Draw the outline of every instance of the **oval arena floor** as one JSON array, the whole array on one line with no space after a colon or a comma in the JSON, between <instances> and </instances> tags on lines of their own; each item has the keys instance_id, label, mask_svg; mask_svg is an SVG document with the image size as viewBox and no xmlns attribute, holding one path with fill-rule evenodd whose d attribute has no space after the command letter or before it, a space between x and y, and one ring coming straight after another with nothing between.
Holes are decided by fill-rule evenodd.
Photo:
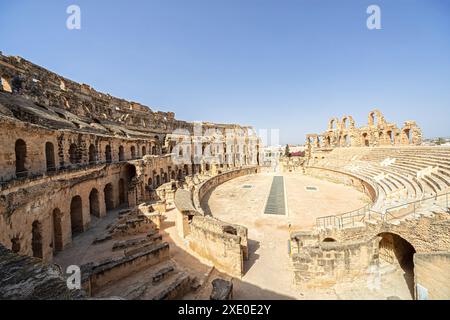
<instances>
[{"instance_id":1,"label":"oval arena floor","mask_svg":"<svg viewBox=\"0 0 450 320\"><path fill-rule=\"evenodd\" d=\"M336 299L336 293L334 289L324 291L312 290L308 292L299 293L293 286L288 251L288 243L290 227L294 230L310 229L315 223L315 219L320 216L342 213L359 208L366 204L369 199L363 194L348 186L314 178L297 173L263 173L237 178L220 185L204 197L202 205L205 211L224 221L239 224L248 228L249 248L249 260L245 262L246 271L242 281L235 282L235 298L244 298L263 299L267 298L280 299L292 298L297 299ZM283 176L284 184L286 210L284 215L274 214L265 214L266 207L273 181L275 176ZM316 187L317 191L308 191L306 187ZM263 289L252 292L253 286Z\"/></svg>"}]
</instances>

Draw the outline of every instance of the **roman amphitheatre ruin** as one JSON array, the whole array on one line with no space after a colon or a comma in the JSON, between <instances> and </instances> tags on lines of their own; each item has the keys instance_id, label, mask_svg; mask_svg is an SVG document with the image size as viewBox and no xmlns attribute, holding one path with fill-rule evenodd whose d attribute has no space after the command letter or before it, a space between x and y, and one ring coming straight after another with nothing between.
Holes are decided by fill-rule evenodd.
<instances>
[{"instance_id":1,"label":"roman amphitheatre ruin","mask_svg":"<svg viewBox=\"0 0 450 320\"><path fill-rule=\"evenodd\" d=\"M154 111L146 106L98 92L89 86L71 81L19 57L0 55L0 120L1 124L0 183L0 299L277 299L450 299L450 293L450 147L423 146L421 127L414 121L405 121L401 126L388 122L378 109L369 113L366 126L357 126L352 117L332 118L323 134L307 134L305 157L280 157L277 168L262 165L262 143L251 126L176 120L174 113ZM69 268L79 266L81 289L68 287Z\"/></svg>"}]
</instances>

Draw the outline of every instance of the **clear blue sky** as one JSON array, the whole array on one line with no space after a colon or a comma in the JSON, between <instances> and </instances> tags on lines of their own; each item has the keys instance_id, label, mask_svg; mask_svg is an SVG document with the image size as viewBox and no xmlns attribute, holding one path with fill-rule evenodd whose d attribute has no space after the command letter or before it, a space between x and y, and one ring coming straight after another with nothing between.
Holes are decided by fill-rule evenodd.
<instances>
[{"instance_id":1,"label":"clear blue sky","mask_svg":"<svg viewBox=\"0 0 450 320\"><path fill-rule=\"evenodd\" d=\"M98 90L148 105L155 110L174 111L179 119L249 124L259 128L280 128L281 143L303 143L305 133L325 131L328 118L332 116L353 115L358 125L366 124L368 112L375 107L384 112L386 119L401 125L404 120L417 120L427 136L450 136L450 1L379 0L305 1L227 0L89 1L85 0L23 1L0 0L0 50L9 55L18 55L73 80L89 84ZM67 30L66 25L66 7L71 4L80 5L82 15L82 30ZM366 29L367 8L371 3L381 6L382 31Z\"/></svg>"}]
</instances>

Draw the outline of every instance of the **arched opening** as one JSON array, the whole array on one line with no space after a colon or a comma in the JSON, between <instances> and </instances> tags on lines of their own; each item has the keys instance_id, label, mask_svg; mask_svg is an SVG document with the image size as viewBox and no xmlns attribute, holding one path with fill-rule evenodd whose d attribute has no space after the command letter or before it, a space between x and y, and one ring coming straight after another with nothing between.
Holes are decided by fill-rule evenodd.
<instances>
[{"instance_id":1,"label":"arched opening","mask_svg":"<svg viewBox=\"0 0 450 320\"><path fill-rule=\"evenodd\" d=\"M136 151L134 146L131 146L130 150L131 152L131 159L135 159L136 157Z\"/></svg>"},{"instance_id":2,"label":"arched opening","mask_svg":"<svg viewBox=\"0 0 450 320\"><path fill-rule=\"evenodd\" d=\"M62 215L61 211L57 208L55 209L54 209L52 214L53 224L53 249L54 253L59 252L63 250L63 243L62 222Z\"/></svg>"},{"instance_id":3,"label":"arched opening","mask_svg":"<svg viewBox=\"0 0 450 320\"><path fill-rule=\"evenodd\" d=\"M73 236L82 232L83 232L83 223L82 204L82 200L80 196L76 196L74 197L73 197L71 202L70 209L71 224L72 236Z\"/></svg>"},{"instance_id":4,"label":"arched opening","mask_svg":"<svg viewBox=\"0 0 450 320\"><path fill-rule=\"evenodd\" d=\"M171 171L171 179L174 180L176 179L176 176L175 171Z\"/></svg>"},{"instance_id":5,"label":"arched opening","mask_svg":"<svg viewBox=\"0 0 450 320\"><path fill-rule=\"evenodd\" d=\"M47 172L55 171L56 169L55 164L54 147L52 143L51 142L47 142L45 145L46 163Z\"/></svg>"},{"instance_id":6,"label":"arched opening","mask_svg":"<svg viewBox=\"0 0 450 320\"><path fill-rule=\"evenodd\" d=\"M156 182L158 188L161 184L160 177L158 174L156 177Z\"/></svg>"},{"instance_id":7,"label":"arched opening","mask_svg":"<svg viewBox=\"0 0 450 320\"><path fill-rule=\"evenodd\" d=\"M329 127L331 130L336 129L336 124L335 119L332 119L329 124Z\"/></svg>"},{"instance_id":8,"label":"arched opening","mask_svg":"<svg viewBox=\"0 0 450 320\"><path fill-rule=\"evenodd\" d=\"M375 112L371 112L369 115L369 124L370 126L377 125L377 120L375 114Z\"/></svg>"},{"instance_id":9,"label":"arched opening","mask_svg":"<svg viewBox=\"0 0 450 320\"><path fill-rule=\"evenodd\" d=\"M350 138L348 134L344 136L344 140L345 146L348 146L346 147L350 146Z\"/></svg>"},{"instance_id":10,"label":"arched opening","mask_svg":"<svg viewBox=\"0 0 450 320\"><path fill-rule=\"evenodd\" d=\"M21 248L20 241L18 237L15 237L11 239L11 251L15 253L19 253Z\"/></svg>"},{"instance_id":11,"label":"arched opening","mask_svg":"<svg viewBox=\"0 0 450 320\"><path fill-rule=\"evenodd\" d=\"M181 168L180 170L179 168L177 176L177 180L182 180L183 176Z\"/></svg>"},{"instance_id":12,"label":"arched opening","mask_svg":"<svg viewBox=\"0 0 450 320\"><path fill-rule=\"evenodd\" d=\"M346 129L348 124L347 125L348 120L345 116L342 121L342 125L343 129Z\"/></svg>"},{"instance_id":13,"label":"arched opening","mask_svg":"<svg viewBox=\"0 0 450 320\"><path fill-rule=\"evenodd\" d=\"M409 129L404 129L403 132L404 136L404 140L407 144L411 144L412 143L411 130Z\"/></svg>"},{"instance_id":14,"label":"arched opening","mask_svg":"<svg viewBox=\"0 0 450 320\"><path fill-rule=\"evenodd\" d=\"M105 186L104 191L104 195L106 210L109 211L114 209L113 191L113 187L111 183L109 183Z\"/></svg>"},{"instance_id":15,"label":"arched opening","mask_svg":"<svg viewBox=\"0 0 450 320\"><path fill-rule=\"evenodd\" d=\"M112 162L111 147L110 145L107 145L105 149L105 158L107 163L111 163Z\"/></svg>"},{"instance_id":16,"label":"arched opening","mask_svg":"<svg viewBox=\"0 0 450 320\"><path fill-rule=\"evenodd\" d=\"M369 142L368 135L367 133L363 133L362 135L363 145L365 146L369 146Z\"/></svg>"},{"instance_id":17,"label":"arched opening","mask_svg":"<svg viewBox=\"0 0 450 320\"><path fill-rule=\"evenodd\" d=\"M144 157L145 156L147 152L146 153L146 148L144 145L142 148L142 157Z\"/></svg>"},{"instance_id":18,"label":"arched opening","mask_svg":"<svg viewBox=\"0 0 450 320\"><path fill-rule=\"evenodd\" d=\"M41 258L42 260L43 256L43 252L42 233L42 226L40 222L35 220L32 224L32 249L33 257Z\"/></svg>"},{"instance_id":19,"label":"arched opening","mask_svg":"<svg viewBox=\"0 0 450 320\"><path fill-rule=\"evenodd\" d=\"M79 163L80 158L79 160L78 148L76 144L71 144L69 148L69 159L70 163L75 164Z\"/></svg>"},{"instance_id":20,"label":"arched opening","mask_svg":"<svg viewBox=\"0 0 450 320\"><path fill-rule=\"evenodd\" d=\"M388 133L387 134L389 138L391 144L392 144L394 143L393 134L391 130L390 130L386 132Z\"/></svg>"},{"instance_id":21,"label":"arched opening","mask_svg":"<svg viewBox=\"0 0 450 320\"><path fill-rule=\"evenodd\" d=\"M330 237L328 237L322 240L324 241L321 242L336 242L336 240Z\"/></svg>"},{"instance_id":22,"label":"arched opening","mask_svg":"<svg viewBox=\"0 0 450 320\"><path fill-rule=\"evenodd\" d=\"M89 198L90 211L90 215L92 215L96 217L100 217L100 212L99 199L98 190L95 188L93 188L90 193Z\"/></svg>"},{"instance_id":23,"label":"arched opening","mask_svg":"<svg viewBox=\"0 0 450 320\"><path fill-rule=\"evenodd\" d=\"M183 173L185 176L189 175L189 169L187 164L184 165L184 169Z\"/></svg>"},{"instance_id":24,"label":"arched opening","mask_svg":"<svg viewBox=\"0 0 450 320\"><path fill-rule=\"evenodd\" d=\"M125 203L126 196L125 191L125 184L124 179L121 178L119 181L119 205L121 205Z\"/></svg>"},{"instance_id":25,"label":"arched opening","mask_svg":"<svg viewBox=\"0 0 450 320\"><path fill-rule=\"evenodd\" d=\"M165 171L163 174L163 179L164 183L167 183L168 181L168 175Z\"/></svg>"},{"instance_id":26,"label":"arched opening","mask_svg":"<svg viewBox=\"0 0 450 320\"><path fill-rule=\"evenodd\" d=\"M156 146L152 146L152 147L151 151L152 149L151 153L152 155L156 155Z\"/></svg>"},{"instance_id":27,"label":"arched opening","mask_svg":"<svg viewBox=\"0 0 450 320\"><path fill-rule=\"evenodd\" d=\"M207 163L205 165L205 170L208 171L210 170L210 165L211 164Z\"/></svg>"},{"instance_id":28,"label":"arched opening","mask_svg":"<svg viewBox=\"0 0 450 320\"><path fill-rule=\"evenodd\" d=\"M89 163L92 164L96 163L96 149L94 145L92 143L89 147Z\"/></svg>"},{"instance_id":29,"label":"arched opening","mask_svg":"<svg viewBox=\"0 0 450 320\"><path fill-rule=\"evenodd\" d=\"M153 180L154 179L150 178L148 180L148 185L149 187L153 187Z\"/></svg>"},{"instance_id":30,"label":"arched opening","mask_svg":"<svg viewBox=\"0 0 450 320\"><path fill-rule=\"evenodd\" d=\"M119 146L119 161L124 161L125 159L124 153L124 149L123 146Z\"/></svg>"},{"instance_id":31,"label":"arched opening","mask_svg":"<svg viewBox=\"0 0 450 320\"><path fill-rule=\"evenodd\" d=\"M26 177L28 173L25 165L27 153L27 149L25 141L21 139L18 139L15 144L16 169L16 176L19 178Z\"/></svg>"},{"instance_id":32,"label":"arched opening","mask_svg":"<svg viewBox=\"0 0 450 320\"><path fill-rule=\"evenodd\" d=\"M378 235L381 239L379 243L379 256L382 263L387 263L396 266L401 270L403 279L405 280L411 296L414 298L414 266L413 257L416 252L415 248L406 240L397 234L389 233L382 233Z\"/></svg>"}]
</instances>

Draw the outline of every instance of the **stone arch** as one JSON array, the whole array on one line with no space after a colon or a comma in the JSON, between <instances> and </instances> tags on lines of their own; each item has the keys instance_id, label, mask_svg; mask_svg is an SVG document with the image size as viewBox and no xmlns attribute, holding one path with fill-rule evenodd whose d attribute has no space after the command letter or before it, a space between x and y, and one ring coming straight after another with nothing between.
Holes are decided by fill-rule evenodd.
<instances>
[{"instance_id":1,"label":"stone arch","mask_svg":"<svg viewBox=\"0 0 450 320\"><path fill-rule=\"evenodd\" d=\"M15 236L16 237L11 238L11 248L12 252L17 253L19 253L21 249L21 245L19 237Z\"/></svg>"},{"instance_id":2,"label":"stone arch","mask_svg":"<svg viewBox=\"0 0 450 320\"><path fill-rule=\"evenodd\" d=\"M414 263L413 258L416 251L413 245L408 241L398 234L388 232L384 232L377 235L380 239L379 246L379 256L381 261L398 266L404 271L403 277L407 284L412 297L414 297Z\"/></svg>"},{"instance_id":3,"label":"stone arch","mask_svg":"<svg viewBox=\"0 0 450 320\"><path fill-rule=\"evenodd\" d=\"M53 249L54 253L58 252L63 250L63 243L62 214L59 208L55 208L52 213L53 229Z\"/></svg>"},{"instance_id":4,"label":"stone arch","mask_svg":"<svg viewBox=\"0 0 450 320\"><path fill-rule=\"evenodd\" d=\"M82 201L81 197L77 195L72 198L70 208L71 225L72 235L73 236L84 231L83 223L83 214Z\"/></svg>"},{"instance_id":5,"label":"stone arch","mask_svg":"<svg viewBox=\"0 0 450 320\"><path fill-rule=\"evenodd\" d=\"M35 220L32 224L32 253L33 257L41 258L42 260L43 256L43 248L42 225L39 221Z\"/></svg>"},{"instance_id":6,"label":"stone arch","mask_svg":"<svg viewBox=\"0 0 450 320\"><path fill-rule=\"evenodd\" d=\"M163 174L163 179L164 183L170 182L168 180L168 175L165 171Z\"/></svg>"},{"instance_id":7,"label":"stone arch","mask_svg":"<svg viewBox=\"0 0 450 320\"><path fill-rule=\"evenodd\" d=\"M120 146L119 147L119 161L125 161L124 148L122 145Z\"/></svg>"},{"instance_id":8,"label":"stone arch","mask_svg":"<svg viewBox=\"0 0 450 320\"><path fill-rule=\"evenodd\" d=\"M114 200L113 187L111 183L109 183L105 185L104 190L104 197L106 210L109 211L114 209Z\"/></svg>"},{"instance_id":9,"label":"stone arch","mask_svg":"<svg viewBox=\"0 0 450 320\"><path fill-rule=\"evenodd\" d=\"M328 130L333 130L338 129L340 124L338 118L336 117L329 119L328 128Z\"/></svg>"},{"instance_id":10,"label":"stone arch","mask_svg":"<svg viewBox=\"0 0 450 320\"><path fill-rule=\"evenodd\" d=\"M111 145L110 147L109 143L105 148L105 158L107 163L111 163L112 161Z\"/></svg>"},{"instance_id":11,"label":"stone arch","mask_svg":"<svg viewBox=\"0 0 450 320\"><path fill-rule=\"evenodd\" d=\"M379 110L375 109L370 112L368 116L368 125L371 126L377 126L384 123L384 118L382 114Z\"/></svg>"},{"instance_id":12,"label":"stone arch","mask_svg":"<svg viewBox=\"0 0 450 320\"><path fill-rule=\"evenodd\" d=\"M142 157L143 157L147 154L146 147L147 146L142 146Z\"/></svg>"},{"instance_id":13,"label":"stone arch","mask_svg":"<svg viewBox=\"0 0 450 320\"><path fill-rule=\"evenodd\" d=\"M69 159L70 163L75 164L79 163L80 160L79 155L78 146L74 143L72 143L69 148Z\"/></svg>"},{"instance_id":14,"label":"stone arch","mask_svg":"<svg viewBox=\"0 0 450 320\"><path fill-rule=\"evenodd\" d=\"M89 156L88 156L89 158L89 163L91 164L96 163L96 149L94 145L92 143L89 147L89 152L88 150Z\"/></svg>"},{"instance_id":15,"label":"stone arch","mask_svg":"<svg viewBox=\"0 0 450 320\"><path fill-rule=\"evenodd\" d=\"M160 175L156 175L156 184L158 188L161 184L161 182Z\"/></svg>"},{"instance_id":16,"label":"stone arch","mask_svg":"<svg viewBox=\"0 0 450 320\"><path fill-rule=\"evenodd\" d=\"M394 135L392 130L388 130L386 133L387 136L389 140L390 144L394 144Z\"/></svg>"},{"instance_id":17,"label":"stone arch","mask_svg":"<svg viewBox=\"0 0 450 320\"><path fill-rule=\"evenodd\" d=\"M349 147L351 144L350 140L350 136L347 134L346 134L343 136L343 140L344 146Z\"/></svg>"},{"instance_id":18,"label":"stone arch","mask_svg":"<svg viewBox=\"0 0 450 320\"><path fill-rule=\"evenodd\" d=\"M183 168L184 170L183 169L183 173L185 176L189 175L189 168L187 164L185 164Z\"/></svg>"},{"instance_id":19,"label":"stone arch","mask_svg":"<svg viewBox=\"0 0 450 320\"><path fill-rule=\"evenodd\" d=\"M97 217L100 217L100 210L99 193L97 189L95 188L93 188L90 193L89 195L90 215Z\"/></svg>"},{"instance_id":20,"label":"stone arch","mask_svg":"<svg viewBox=\"0 0 450 320\"><path fill-rule=\"evenodd\" d=\"M175 171L172 170L171 173L171 179L174 180L176 179L176 175Z\"/></svg>"},{"instance_id":21,"label":"stone arch","mask_svg":"<svg viewBox=\"0 0 450 320\"><path fill-rule=\"evenodd\" d=\"M154 179L150 178L149 177L147 185L151 187L153 186L153 180Z\"/></svg>"},{"instance_id":22,"label":"stone arch","mask_svg":"<svg viewBox=\"0 0 450 320\"><path fill-rule=\"evenodd\" d=\"M125 184L125 182L123 178L122 177L119 181L119 205L121 205L125 203L126 201Z\"/></svg>"},{"instance_id":23,"label":"stone arch","mask_svg":"<svg viewBox=\"0 0 450 320\"><path fill-rule=\"evenodd\" d=\"M136 159L136 150L135 146L131 146L130 151L131 155L131 159Z\"/></svg>"},{"instance_id":24,"label":"stone arch","mask_svg":"<svg viewBox=\"0 0 450 320\"><path fill-rule=\"evenodd\" d=\"M45 147L46 162L46 166L47 172L56 171L55 160L54 148L53 143L49 142L46 142Z\"/></svg>"},{"instance_id":25,"label":"stone arch","mask_svg":"<svg viewBox=\"0 0 450 320\"><path fill-rule=\"evenodd\" d=\"M361 138L362 136L362 146L366 146L368 147L370 145L368 133L367 132L363 132Z\"/></svg>"},{"instance_id":26,"label":"stone arch","mask_svg":"<svg viewBox=\"0 0 450 320\"><path fill-rule=\"evenodd\" d=\"M27 147L25 141L21 139L17 139L15 143L15 153L16 163L15 161L16 169L15 171L17 178L26 177L28 174L26 167Z\"/></svg>"},{"instance_id":27,"label":"stone arch","mask_svg":"<svg viewBox=\"0 0 450 320\"><path fill-rule=\"evenodd\" d=\"M402 133L404 144L412 144L412 133L410 128L404 128L402 131Z\"/></svg>"}]
</instances>

